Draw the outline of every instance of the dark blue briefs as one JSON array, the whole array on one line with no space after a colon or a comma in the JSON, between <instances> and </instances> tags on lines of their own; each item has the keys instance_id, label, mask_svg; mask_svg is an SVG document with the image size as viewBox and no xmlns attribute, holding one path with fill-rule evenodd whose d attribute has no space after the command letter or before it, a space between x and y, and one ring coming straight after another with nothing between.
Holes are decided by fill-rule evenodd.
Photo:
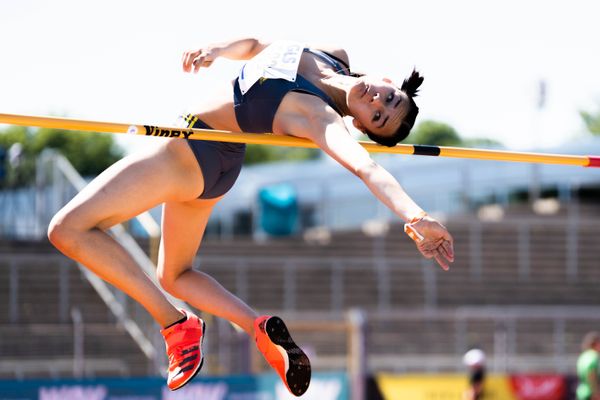
<instances>
[{"instance_id":1,"label":"dark blue briefs","mask_svg":"<svg viewBox=\"0 0 600 400\"><path fill-rule=\"evenodd\" d=\"M202 172L204 180L204 192L198 197L201 199L212 199L223 195L229 191L237 179L241 170L245 154L246 145L241 143L233 143L213 141L197 140L187 140L187 141L195 156ZM213 129L193 115L188 115L182 118L188 123L188 127L202 129Z\"/></svg>"}]
</instances>

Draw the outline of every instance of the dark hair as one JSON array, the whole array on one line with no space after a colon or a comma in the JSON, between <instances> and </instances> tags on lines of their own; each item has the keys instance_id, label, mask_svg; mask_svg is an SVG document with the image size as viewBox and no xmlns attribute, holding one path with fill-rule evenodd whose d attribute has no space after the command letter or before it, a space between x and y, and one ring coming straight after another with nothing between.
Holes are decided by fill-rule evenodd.
<instances>
[{"instance_id":1,"label":"dark hair","mask_svg":"<svg viewBox=\"0 0 600 400\"><path fill-rule=\"evenodd\" d=\"M415 122L419 109L413 99L413 98L417 96L418 90L424 79L414 68L409 78L405 79L400 89L402 91L407 94L409 103L407 115L405 116L396 132L392 135L387 137L378 136L378 135L367 130L364 132L370 139L379 144L389 147L393 147L399 142L405 139L409 134Z\"/></svg>"}]
</instances>

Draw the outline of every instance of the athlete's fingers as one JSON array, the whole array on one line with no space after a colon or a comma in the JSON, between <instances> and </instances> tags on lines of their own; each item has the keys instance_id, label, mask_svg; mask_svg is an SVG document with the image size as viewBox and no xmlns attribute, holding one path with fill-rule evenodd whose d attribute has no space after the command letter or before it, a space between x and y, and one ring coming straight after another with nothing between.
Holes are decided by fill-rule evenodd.
<instances>
[{"instance_id":1,"label":"athlete's fingers","mask_svg":"<svg viewBox=\"0 0 600 400\"><path fill-rule=\"evenodd\" d=\"M190 72L190 52L184 52L182 59L182 67L184 72Z\"/></svg>"},{"instance_id":2,"label":"athlete's fingers","mask_svg":"<svg viewBox=\"0 0 600 400\"><path fill-rule=\"evenodd\" d=\"M189 58L190 56L190 52L185 52L183 53L182 62L182 67L184 71L185 72L189 72L188 63Z\"/></svg>"},{"instance_id":3,"label":"athlete's fingers","mask_svg":"<svg viewBox=\"0 0 600 400\"><path fill-rule=\"evenodd\" d=\"M435 251L442 243L443 239L439 238L435 240L429 240L427 239L421 242L420 245L422 248L428 251Z\"/></svg>"},{"instance_id":4,"label":"athlete's fingers","mask_svg":"<svg viewBox=\"0 0 600 400\"><path fill-rule=\"evenodd\" d=\"M431 250L419 249L421 253L425 258L430 259L435 259L435 260L440 266L443 270L448 270L449 268L448 264L444 256L440 250L436 250L432 251Z\"/></svg>"},{"instance_id":5,"label":"athlete's fingers","mask_svg":"<svg viewBox=\"0 0 600 400\"><path fill-rule=\"evenodd\" d=\"M193 72L196 74L202 65L204 59L205 58L201 55L194 59L192 63L193 65Z\"/></svg>"},{"instance_id":6,"label":"athlete's fingers","mask_svg":"<svg viewBox=\"0 0 600 400\"><path fill-rule=\"evenodd\" d=\"M448 264L445 260L441 252L438 252L434 257L436 261L440 266L442 269L446 271L450 269L449 268Z\"/></svg>"},{"instance_id":7,"label":"athlete's fingers","mask_svg":"<svg viewBox=\"0 0 600 400\"><path fill-rule=\"evenodd\" d=\"M421 253L425 258L430 259L434 257L435 253L432 251L418 247L420 248L418 248Z\"/></svg>"},{"instance_id":8,"label":"athlete's fingers","mask_svg":"<svg viewBox=\"0 0 600 400\"><path fill-rule=\"evenodd\" d=\"M454 260L447 255L443 246L440 246L438 249L438 253L439 257L443 260L446 266L445 270L449 270L449 266L453 261Z\"/></svg>"},{"instance_id":9,"label":"athlete's fingers","mask_svg":"<svg viewBox=\"0 0 600 400\"><path fill-rule=\"evenodd\" d=\"M210 67L214 60L214 56L209 52L202 51L193 61L194 69L194 73L197 73L200 68L203 67L205 68Z\"/></svg>"},{"instance_id":10,"label":"athlete's fingers","mask_svg":"<svg viewBox=\"0 0 600 400\"><path fill-rule=\"evenodd\" d=\"M430 241L424 240L426 241L419 242L419 243L417 246L419 250L423 253L431 254L435 248L436 247L432 246Z\"/></svg>"},{"instance_id":11,"label":"athlete's fingers","mask_svg":"<svg viewBox=\"0 0 600 400\"><path fill-rule=\"evenodd\" d=\"M193 63L193 60L201 54L201 51L190 51L185 53L184 54L184 59L183 63L184 71L187 72L191 72Z\"/></svg>"},{"instance_id":12,"label":"athlete's fingers","mask_svg":"<svg viewBox=\"0 0 600 400\"><path fill-rule=\"evenodd\" d=\"M444 236L444 240L449 243L449 245L452 250L452 257L453 255L453 238L451 234L447 231L446 231Z\"/></svg>"},{"instance_id":13,"label":"athlete's fingers","mask_svg":"<svg viewBox=\"0 0 600 400\"><path fill-rule=\"evenodd\" d=\"M452 243L446 240L445 239L440 247L441 248L444 255L450 262L454 262L454 252Z\"/></svg>"}]
</instances>

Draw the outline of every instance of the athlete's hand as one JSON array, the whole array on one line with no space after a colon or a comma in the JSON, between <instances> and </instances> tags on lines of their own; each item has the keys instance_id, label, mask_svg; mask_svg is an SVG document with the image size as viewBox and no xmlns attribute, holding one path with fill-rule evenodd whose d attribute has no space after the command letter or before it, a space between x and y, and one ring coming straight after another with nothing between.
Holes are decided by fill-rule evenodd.
<instances>
[{"instance_id":1,"label":"athlete's hand","mask_svg":"<svg viewBox=\"0 0 600 400\"><path fill-rule=\"evenodd\" d=\"M453 238L444 226L430 216L427 215L417 221L412 223L406 224L405 230L415 242L418 249L424 257L429 259L434 258L443 270L449 270L449 263L454 262ZM416 236L414 233L416 230Z\"/></svg>"},{"instance_id":2,"label":"athlete's hand","mask_svg":"<svg viewBox=\"0 0 600 400\"><path fill-rule=\"evenodd\" d=\"M203 47L196 50L188 51L184 52L182 59L183 71L186 72L192 72L197 73L201 67L209 67L213 62L220 54L220 47L208 46L207 47Z\"/></svg>"}]
</instances>

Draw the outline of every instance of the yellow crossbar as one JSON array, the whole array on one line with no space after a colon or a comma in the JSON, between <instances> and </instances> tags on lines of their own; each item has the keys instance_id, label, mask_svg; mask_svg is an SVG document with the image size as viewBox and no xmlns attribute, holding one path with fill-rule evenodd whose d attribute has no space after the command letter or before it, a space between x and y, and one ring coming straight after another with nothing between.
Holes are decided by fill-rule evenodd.
<instances>
[{"instance_id":1,"label":"yellow crossbar","mask_svg":"<svg viewBox=\"0 0 600 400\"><path fill-rule=\"evenodd\" d=\"M34 116L7 114L0 114L0 123L26 126L72 130L153 136L242 143L295 147L318 148L314 143L307 139L269 134L258 134L236 133L228 131L141 125L71 119L67 118ZM583 166L588 167L600 167L600 156L567 155L519 152L466 148L401 144L391 147L382 146L369 142L358 142L370 152L375 153L389 153L413 155L420 155L490 160Z\"/></svg>"}]
</instances>

